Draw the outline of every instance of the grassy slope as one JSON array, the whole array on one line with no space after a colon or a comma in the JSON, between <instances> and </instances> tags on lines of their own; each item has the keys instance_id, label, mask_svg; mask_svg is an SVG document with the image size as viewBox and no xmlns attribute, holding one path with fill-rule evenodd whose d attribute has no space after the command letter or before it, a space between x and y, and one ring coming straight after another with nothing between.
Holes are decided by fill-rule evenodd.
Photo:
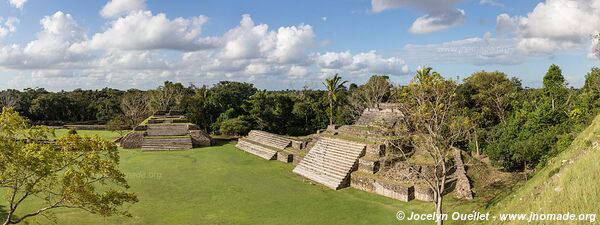
<instances>
[{"instance_id":1,"label":"grassy slope","mask_svg":"<svg viewBox=\"0 0 600 225\"><path fill-rule=\"evenodd\" d=\"M318 185L314 185L291 172L292 165L274 161L267 161L236 149L231 143L226 145L203 148L186 151L164 152L142 152L135 150L122 150L121 156L122 170L126 173L133 192L137 193L140 203L125 207L133 214L133 218L115 217L104 218L73 209L54 211L58 224L188 224L398 224L395 215L398 210L422 212L432 212L433 208L431 203L415 201L406 203L349 188L334 191ZM105 131L78 131L82 135L97 134L111 140L118 134ZM27 221L30 224L49 224L45 218ZM458 204L450 199L447 208ZM61 135L67 131L59 130L56 134ZM36 202L27 202L31 206ZM462 205L460 210L467 210Z\"/></svg>"},{"instance_id":2,"label":"grassy slope","mask_svg":"<svg viewBox=\"0 0 600 225\"><path fill-rule=\"evenodd\" d=\"M541 170L531 179L524 184L513 193L490 208L492 214L505 213L527 213L531 212L540 213L595 213L600 215L600 187L598 182L600 178L600 148L596 146L600 133L600 116L597 116L589 127L580 133L569 148L549 162L547 166ZM553 223L546 221L537 224L553 224ZM515 222L510 224L521 224L524 222ZM555 224L565 224L565 222L556 222Z\"/></svg>"}]
</instances>

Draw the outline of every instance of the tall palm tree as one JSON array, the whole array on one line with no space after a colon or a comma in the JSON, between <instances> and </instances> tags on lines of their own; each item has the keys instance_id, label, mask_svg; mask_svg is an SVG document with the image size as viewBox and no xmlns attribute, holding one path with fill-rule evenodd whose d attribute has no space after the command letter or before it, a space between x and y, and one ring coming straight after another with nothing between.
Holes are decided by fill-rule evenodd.
<instances>
[{"instance_id":1,"label":"tall palm tree","mask_svg":"<svg viewBox=\"0 0 600 225\"><path fill-rule=\"evenodd\" d=\"M348 82L349 81L342 81L342 77L341 77L337 74L336 74L331 78L325 78L325 82L322 83L326 86L328 93L329 104L330 110L330 115L329 124L333 126L333 118L334 112L333 114L334 109L333 105L337 100L337 95L338 91L342 89L344 84Z\"/></svg>"}]
</instances>

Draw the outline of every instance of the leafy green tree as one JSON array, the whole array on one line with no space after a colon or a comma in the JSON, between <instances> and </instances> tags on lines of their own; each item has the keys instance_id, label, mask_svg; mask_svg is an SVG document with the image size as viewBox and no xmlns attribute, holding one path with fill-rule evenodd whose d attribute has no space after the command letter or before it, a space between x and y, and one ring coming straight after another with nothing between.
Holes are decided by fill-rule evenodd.
<instances>
[{"instance_id":1,"label":"leafy green tree","mask_svg":"<svg viewBox=\"0 0 600 225\"><path fill-rule=\"evenodd\" d=\"M543 79L543 88L544 94L551 100L552 109L556 109L556 104L559 103L564 104L566 93L567 95L567 84L565 78L563 77L561 69L556 65L552 64L549 68L546 74Z\"/></svg>"},{"instance_id":2,"label":"leafy green tree","mask_svg":"<svg viewBox=\"0 0 600 225\"><path fill-rule=\"evenodd\" d=\"M49 142L54 132L46 127L31 126L28 121L23 118L11 108L5 108L0 115L0 177L0 188L6 192L7 214L3 225L20 223L32 217L47 215L57 208L75 208L103 216L108 216L118 214L129 215L126 211L119 209L123 204L138 202L135 194L125 191L129 187L124 175L119 169L119 155L117 147L112 143L97 137L83 137L76 135L67 135L58 139L55 144ZM31 199L37 199L42 203L36 209L24 208L23 203ZM14 214L18 211L19 215Z\"/></svg>"},{"instance_id":3,"label":"leafy green tree","mask_svg":"<svg viewBox=\"0 0 600 225\"><path fill-rule=\"evenodd\" d=\"M251 129L251 124L242 116L236 118L224 120L221 124L220 131L221 133L226 135L235 136L246 135Z\"/></svg>"},{"instance_id":4,"label":"leafy green tree","mask_svg":"<svg viewBox=\"0 0 600 225\"><path fill-rule=\"evenodd\" d=\"M220 127L220 123L227 119L234 118L243 114L242 105L248 98L257 92L257 89L252 84L239 82L227 81L221 81L213 86L210 91L210 96L208 94L206 111L210 114L208 116L211 123L211 128L216 132ZM225 113L225 115L221 114Z\"/></svg>"},{"instance_id":5,"label":"leafy green tree","mask_svg":"<svg viewBox=\"0 0 600 225\"><path fill-rule=\"evenodd\" d=\"M338 74L336 74L331 78L326 78L324 84L326 88L329 104L330 113L329 111L330 117L329 124L332 125L334 124L334 103L336 103L338 99L338 92L343 89L344 89L344 84L348 82L346 81L342 81L342 77L338 76Z\"/></svg>"},{"instance_id":6,"label":"leafy green tree","mask_svg":"<svg viewBox=\"0 0 600 225\"><path fill-rule=\"evenodd\" d=\"M469 77L465 79L464 86L468 86L472 91L467 97L471 98L474 104L474 109L483 118L488 121L482 121L482 125L487 126L494 125L499 121L503 123L506 122L506 118L510 109L512 102L515 98L517 89L504 73L496 71L497 72L491 72L481 71L473 74Z\"/></svg>"}]
</instances>

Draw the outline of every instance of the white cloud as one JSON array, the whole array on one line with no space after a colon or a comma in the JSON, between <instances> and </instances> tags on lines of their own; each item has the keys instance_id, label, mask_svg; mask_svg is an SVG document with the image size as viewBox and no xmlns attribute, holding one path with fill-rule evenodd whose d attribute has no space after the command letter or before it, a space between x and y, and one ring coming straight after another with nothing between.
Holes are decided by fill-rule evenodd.
<instances>
[{"instance_id":1,"label":"white cloud","mask_svg":"<svg viewBox=\"0 0 600 225\"><path fill-rule=\"evenodd\" d=\"M499 7L504 7L504 6L500 1L496 0L480 0L479 4L483 5L487 4L488 5Z\"/></svg>"},{"instance_id":2,"label":"white cloud","mask_svg":"<svg viewBox=\"0 0 600 225\"><path fill-rule=\"evenodd\" d=\"M413 23L409 30L409 32L417 34L425 34L440 31L459 24L463 23L465 15L464 10L458 9L452 11L447 11L443 13L436 15L425 15L416 19Z\"/></svg>"},{"instance_id":3,"label":"white cloud","mask_svg":"<svg viewBox=\"0 0 600 225\"><path fill-rule=\"evenodd\" d=\"M465 11L461 9L453 8L461 0L371 0L371 7L372 12L377 13L396 8L406 7L418 9L425 12L426 14L416 19L413 23L408 32L419 34L425 34L440 31L462 23L465 17Z\"/></svg>"},{"instance_id":4,"label":"white cloud","mask_svg":"<svg viewBox=\"0 0 600 225\"><path fill-rule=\"evenodd\" d=\"M243 15L240 25L226 32L221 40L223 47L219 55L226 59L241 59L264 58L269 61L281 63L286 63L299 62L306 58L307 51L313 47L314 35L313 28L309 25L303 25L277 28L277 31L269 31L268 25L264 24L255 25L252 19L249 15Z\"/></svg>"},{"instance_id":5,"label":"white cloud","mask_svg":"<svg viewBox=\"0 0 600 225\"><path fill-rule=\"evenodd\" d=\"M515 50L516 40L509 38L501 38L493 37L488 32L482 37L478 37L433 44L415 45L410 44L405 46L402 52L402 56L410 62L422 63L423 62L448 63L457 63L455 64L467 63L477 65L493 65L516 64L524 62L523 56Z\"/></svg>"},{"instance_id":6,"label":"white cloud","mask_svg":"<svg viewBox=\"0 0 600 225\"><path fill-rule=\"evenodd\" d=\"M106 18L113 18L121 16L134 11L142 10L146 9L146 5L145 0L110 0L102 9L100 12L100 15Z\"/></svg>"},{"instance_id":7,"label":"white cloud","mask_svg":"<svg viewBox=\"0 0 600 225\"><path fill-rule=\"evenodd\" d=\"M224 79L240 81L256 82L265 88L284 88L293 83L313 83L320 84L321 74L341 73L349 80L373 74L403 75L408 73L408 67L404 61L397 57L386 57L373 51L354 54L348 52L336 52L318 53L315 44L316 36L311 25L304 24L271 28L266 24L255 24L250 15L243 15L239 25L219 36L205 37L201 36L202 26L207 21L206 17L168 19L164 14L153 15L150 11L134 11L125 16L113 19L105 31L94 34L89 38L85 30L79 26L71 15L61 12L45 17L40 21L42 28L35 39L22 47L16 44L0 46L0 69L6 71L20 71L20 75L8 82L11 87L43 86L52 89L65 89L77 87L90 88L100 88L106 86L119 88L142 87L153 87L166 79L186 83L194 82L211 83Z\"/></svg>"},{"instance_id":8,"label":"white cloud","mask_svg":"<svg viewBox=\"0 0 600 225\"><path fill-rule=\"evenodd\" d=\"M395 57L386 58L378 54L374 51L360 53L353 55L348 51L343 52L327 52L323 54L317 54L316 57L317 65L324 71L343 71L359 75L385 74L394 75L404 75L408 73L408 67L402 59Z\"/></svg>"},{"instance_id":9,"label":"white cloud","mask_svg":"<svg viewBox=\"0 0 600 225\"><path fill-rule=\"evenodd\" d=\"M501 30L512 25L518 39L517 48L525 53L532 54L554 54L554 52L575 49L584 49L586 45L590 44L590 36L600 31L600 0L547 0L540 3L526 16L520 16L508 17L508 15L503 14L498 17L498 29Z\"/></svg>"},{"instance_id":10,"label":"white cloud","mask_svg":"<svg viewBox=\"0 0 600 225\"><path fill-rule=\"evenodd\" d=\"M0 66L18 68L36 68L52 66L55 67L60 67L76 61L83 60L86 56L82 54L77 54L68 49L74 44L88 39L85 32L76 22L71 15L59 11L52 15L44 17L40 22L42 26L42 30L37 35L37 39L30 42L23 48L17 45L4 46L0 48Z\"/></svg>"},{"instance_id":11,"label":"white cloud","mask_svg":"<svg viewBox=\"0 0 600 225\"><path fill-rule=\"evenodd\" d=\"M9 4L14 7L18 9L23 9L24 5L27 1L28 0L8 0Z\"/></svg>"},{"instance_id":12,"label":"white cloud","mask_svg":"<svg viewBox=\"0 0 600 225\"><path fill-rule=\"evenodd\" d=\"M407 7L417 8L418 9L429 12L436 12L444 11L451 8L456 4L462 0L371 0L371 7L373 12L377 13L396 8Z\"/></svg>"},{"instance_id":13,"label":"white cloud","mask_svg":"<svg viewBox=\"0 0 600 225\"><path fill-rule=\"evenodd\" d=\"M152 15L151 11L137 11L120 18L112 22L110 27L104 32L95 34L91 40L74 46L74 50L81 51L85 51L89 49L110 49L133 50L172 49L176 50L189 51L200 49L203 45L200 39L202 27L209 19L205 16L200 16L188 19L182 18L178 18L171 20L167 18L165 14Z\"/></svg>"},{"instance_id":14,"label":"white cloud","mask_svg":"<svg viewBox=\"0 0 600 225\"><path fill-rule=\"evenodd\" d=\"M7 36L11 33L17 32L16 31L16 25L21 22L20 21L18 18L12 17L8 17L6 20L2 17L0 17L0 38L3 38Z\"/></svg>"}]
</instances>

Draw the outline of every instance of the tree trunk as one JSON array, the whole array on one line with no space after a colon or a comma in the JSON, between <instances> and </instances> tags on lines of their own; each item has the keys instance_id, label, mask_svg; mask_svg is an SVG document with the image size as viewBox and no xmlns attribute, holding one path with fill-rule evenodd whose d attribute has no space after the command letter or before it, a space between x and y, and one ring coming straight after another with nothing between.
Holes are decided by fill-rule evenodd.
<instances>
[{"instance_id":1,"label":"tree trunk","mask_svg":"<svg viewBox=\"0 0 600 225\"><path fill-rule=\"evenodd\" d=\"M8 213L7 217L3 223L3 225L7 225L11 224L11 220L13 213L12 211Z\"/></svg>"},{"instance_id":2,"label":"tree trunk","mask_svg":"<svg viewBox=\"0 0 600 225\"><path fill-rule=\"evenodd\" d=\"M330 113L330 121L329 125L333 125L333 101L331 95L329 97Z\"/></svg>"},{"instance_id":3,"label":"tree trunk","mask_svg":"<svg viewBox=\"0 0 600 225\"><path fill-rule=\"evenodd\" d=\"M436 209L436 213L438 217L437 224L438 225L443 225L444 221L443 221L441 216L443 212L443 194L445 190L445 175L442 175L441 183L440 187L437 187L441 190L438 190L436 194L437 194L435 201L437 202L435 203ZM443 169L443 173L445 174L446 173L445 169Z\"/></svg>"},{"instance_id":4,"label":"tree trunk","mask_svg":"<svg viewBox=\"0 0 600 225\"><path fill-rule=\"evenodd\" d=\"M478 158L480 155L479 145L478 142L478 137L476 133L475 139L476 137L475 141L476 147L476 151Z\"/></svg>"}]
</instances>

